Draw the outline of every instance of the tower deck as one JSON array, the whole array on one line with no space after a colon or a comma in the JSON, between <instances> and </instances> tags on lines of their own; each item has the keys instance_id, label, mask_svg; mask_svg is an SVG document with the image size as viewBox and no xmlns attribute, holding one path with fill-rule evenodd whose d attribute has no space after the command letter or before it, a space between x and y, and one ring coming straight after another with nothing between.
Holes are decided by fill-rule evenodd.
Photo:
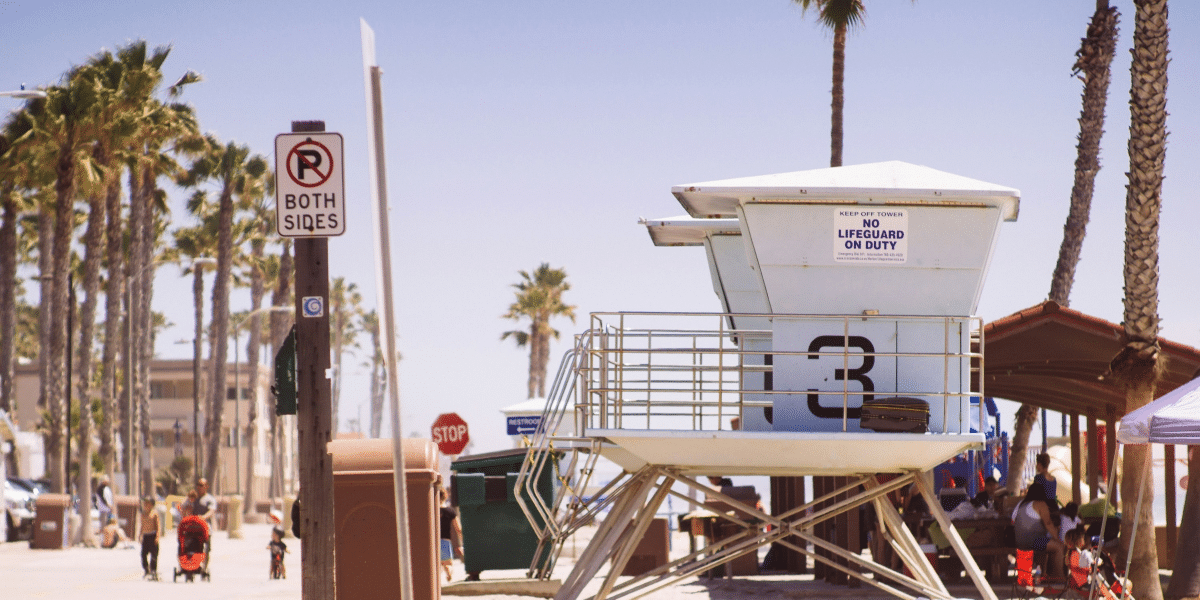
<instances>
[{"instance_id":1,"label":"tower deck","mask_svg":"<svg viewBox=\"0 0 1200 600\"><path fill-rule=\"evenodd\" d=\"M586 435L604 440L599 449L600 454L631 473L650 465L670 466L683 475L849 476L870 473L896 473L912 471L927 471L951 457L981 446L985 437L979 433L958 434L856 433L826 432L679 431L611 429L591 429Z\"/></svg>"}]
</instances>

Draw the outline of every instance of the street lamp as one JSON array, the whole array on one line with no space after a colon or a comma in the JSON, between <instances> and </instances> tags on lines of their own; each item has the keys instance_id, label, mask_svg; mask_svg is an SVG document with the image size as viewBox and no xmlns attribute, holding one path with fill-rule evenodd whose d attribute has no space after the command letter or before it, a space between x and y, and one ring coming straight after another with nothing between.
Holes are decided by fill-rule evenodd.
<instances>
[{"instance_id":1,"label":"street lamp","mask_svg":"<svg viewBox=\"0 0 1200 600\"><path fill-rule=\"evenodd\" d=\"M242 435L240 416L240 402L242 394L240 383L240 330L250 321L252 317L260 313L281 312L294 312L294 306L278 306L272 305L253 310L242 316L240 321L234 325L233 330L235 357L235 432L234 436L235 456L235 487L236 493L241 494L240 448ZM258 382L250 382L250 385L256 386Z\"/></svg>"},{"instance_id":2,"label":"street lamp","mask_svg":"<svg viewBox=\"0 0 1200 600\"><path fill-rule=\"evenodd\" d=\"M39 90L27 90L23 89L12 91L0 91L0 97L11 97L19 99L47 98L47 92Z\"/></svg>"}]
</instances>

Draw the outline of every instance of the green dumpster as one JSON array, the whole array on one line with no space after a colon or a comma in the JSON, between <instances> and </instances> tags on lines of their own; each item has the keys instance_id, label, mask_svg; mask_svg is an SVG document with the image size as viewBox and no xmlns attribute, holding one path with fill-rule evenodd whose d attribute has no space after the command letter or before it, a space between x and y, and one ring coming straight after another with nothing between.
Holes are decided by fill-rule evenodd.
<instances>
[{"instance_id":1,"label":"green dumpster","mask_svg":"<svg viewBox=\"0 0 1200 600\"><path fill-rule=\"evenodd\" d=\"M452 463L451 501L458 508L463 533L464 568L473 580L481 571L503 569L528 569L531 565L540 540L516 500L515 480L527 453L523 448L460 457ZM557 455L541 473L536 485L537 492L547 504L551 503L557 486ZM549 553L543 553L539 568L544 567Z\"/></svg>"}]
</instances>

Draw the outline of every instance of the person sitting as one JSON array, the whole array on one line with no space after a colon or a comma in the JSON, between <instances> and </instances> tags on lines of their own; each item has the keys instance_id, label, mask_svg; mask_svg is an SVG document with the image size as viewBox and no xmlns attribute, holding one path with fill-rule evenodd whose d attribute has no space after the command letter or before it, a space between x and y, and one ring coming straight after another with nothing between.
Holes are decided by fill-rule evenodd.
<instances>
[{"instance_id":1,"label":"person sitting","mask_svg":"<svg viewBox=\"0 0 1200 600\"><path fill-rule=\"evenodd\" d=\"M123 530L119 527L117 517L111 516L108 522L101 530L102 538L101 546L108 549L115 548L119 543L123 543L124 547L128 547L130 541Z\"/></svg>"},{"instance_id":2,"label":"person sitting","mask_svg":"<svg viewBox=\"0 0 1200 600\"><path fill-rule=\"evenodd\" d=\"M1012 519L1015 535L1017 550L1045 551L1049 554L1047 569L1048 578L1062 580L1065 544L1059 539L1058 526L1051 518L1050 511L1045 495L1045 488L1039 485L1030 485L1025 496L1017 505L1012 514Z\"/></svg>"},{"instance_id":3,"label":"person sitting","mask_svg":"<svg viewBox=\"0 0 1200 600\"><path fill-rule=\"evenodd\" d=\"M1036 455L1036 474L1031 485L1036 486L1041 486L1043 489L1047 505L1053 509L1057 508L1058 504L1057 497L1057 482L1055 477L1049 472L1050 460L1049 454L1043 452Z\"/></svg>"},{"instance_id":4,"label":"person sitting","mask_svg":"<svg viewBox=\"0 0 1200 600\"><path fill-rule=\"evenodd\" d=\"M1082 521L1078 516L1078 504L1075 502L1070 502L1061 509L1059 517L1059 531L1061 537L1065 543L1067 533L1081 526Z\"/></svg>"},{"instance_id":5,"label":"person sitting","mask_svg":"<svg viewBox=\"0 0 1200 600\"><path fill-rule=\"evenodd\" d=\"M983 489L979 491L973 499L976 506L995 510L999 508L995 504L997 500L1008 494L1008 490L999 486L999 484L995 477L989 476L984 479Z\"/></svg>"}]
</instances>

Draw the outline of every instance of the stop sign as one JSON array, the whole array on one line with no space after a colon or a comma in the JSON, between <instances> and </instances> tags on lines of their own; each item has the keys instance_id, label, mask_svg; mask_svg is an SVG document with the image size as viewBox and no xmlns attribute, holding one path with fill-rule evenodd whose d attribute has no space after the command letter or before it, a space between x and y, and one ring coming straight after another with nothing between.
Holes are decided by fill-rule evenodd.
<instances>
[{"instance_id":1,"label":"stop sign","mask_svg":"<svg viewBox=\"0 0 1200 600\"><path fill-rule=\"evenodd\" d=\"M449 455L457 455L461 453L469 440L468 427L465 421L455 413L446 413L438 416L431 427L431 436L433 441L438 447L442 454Z\"/></svg>"}]
</instances>

